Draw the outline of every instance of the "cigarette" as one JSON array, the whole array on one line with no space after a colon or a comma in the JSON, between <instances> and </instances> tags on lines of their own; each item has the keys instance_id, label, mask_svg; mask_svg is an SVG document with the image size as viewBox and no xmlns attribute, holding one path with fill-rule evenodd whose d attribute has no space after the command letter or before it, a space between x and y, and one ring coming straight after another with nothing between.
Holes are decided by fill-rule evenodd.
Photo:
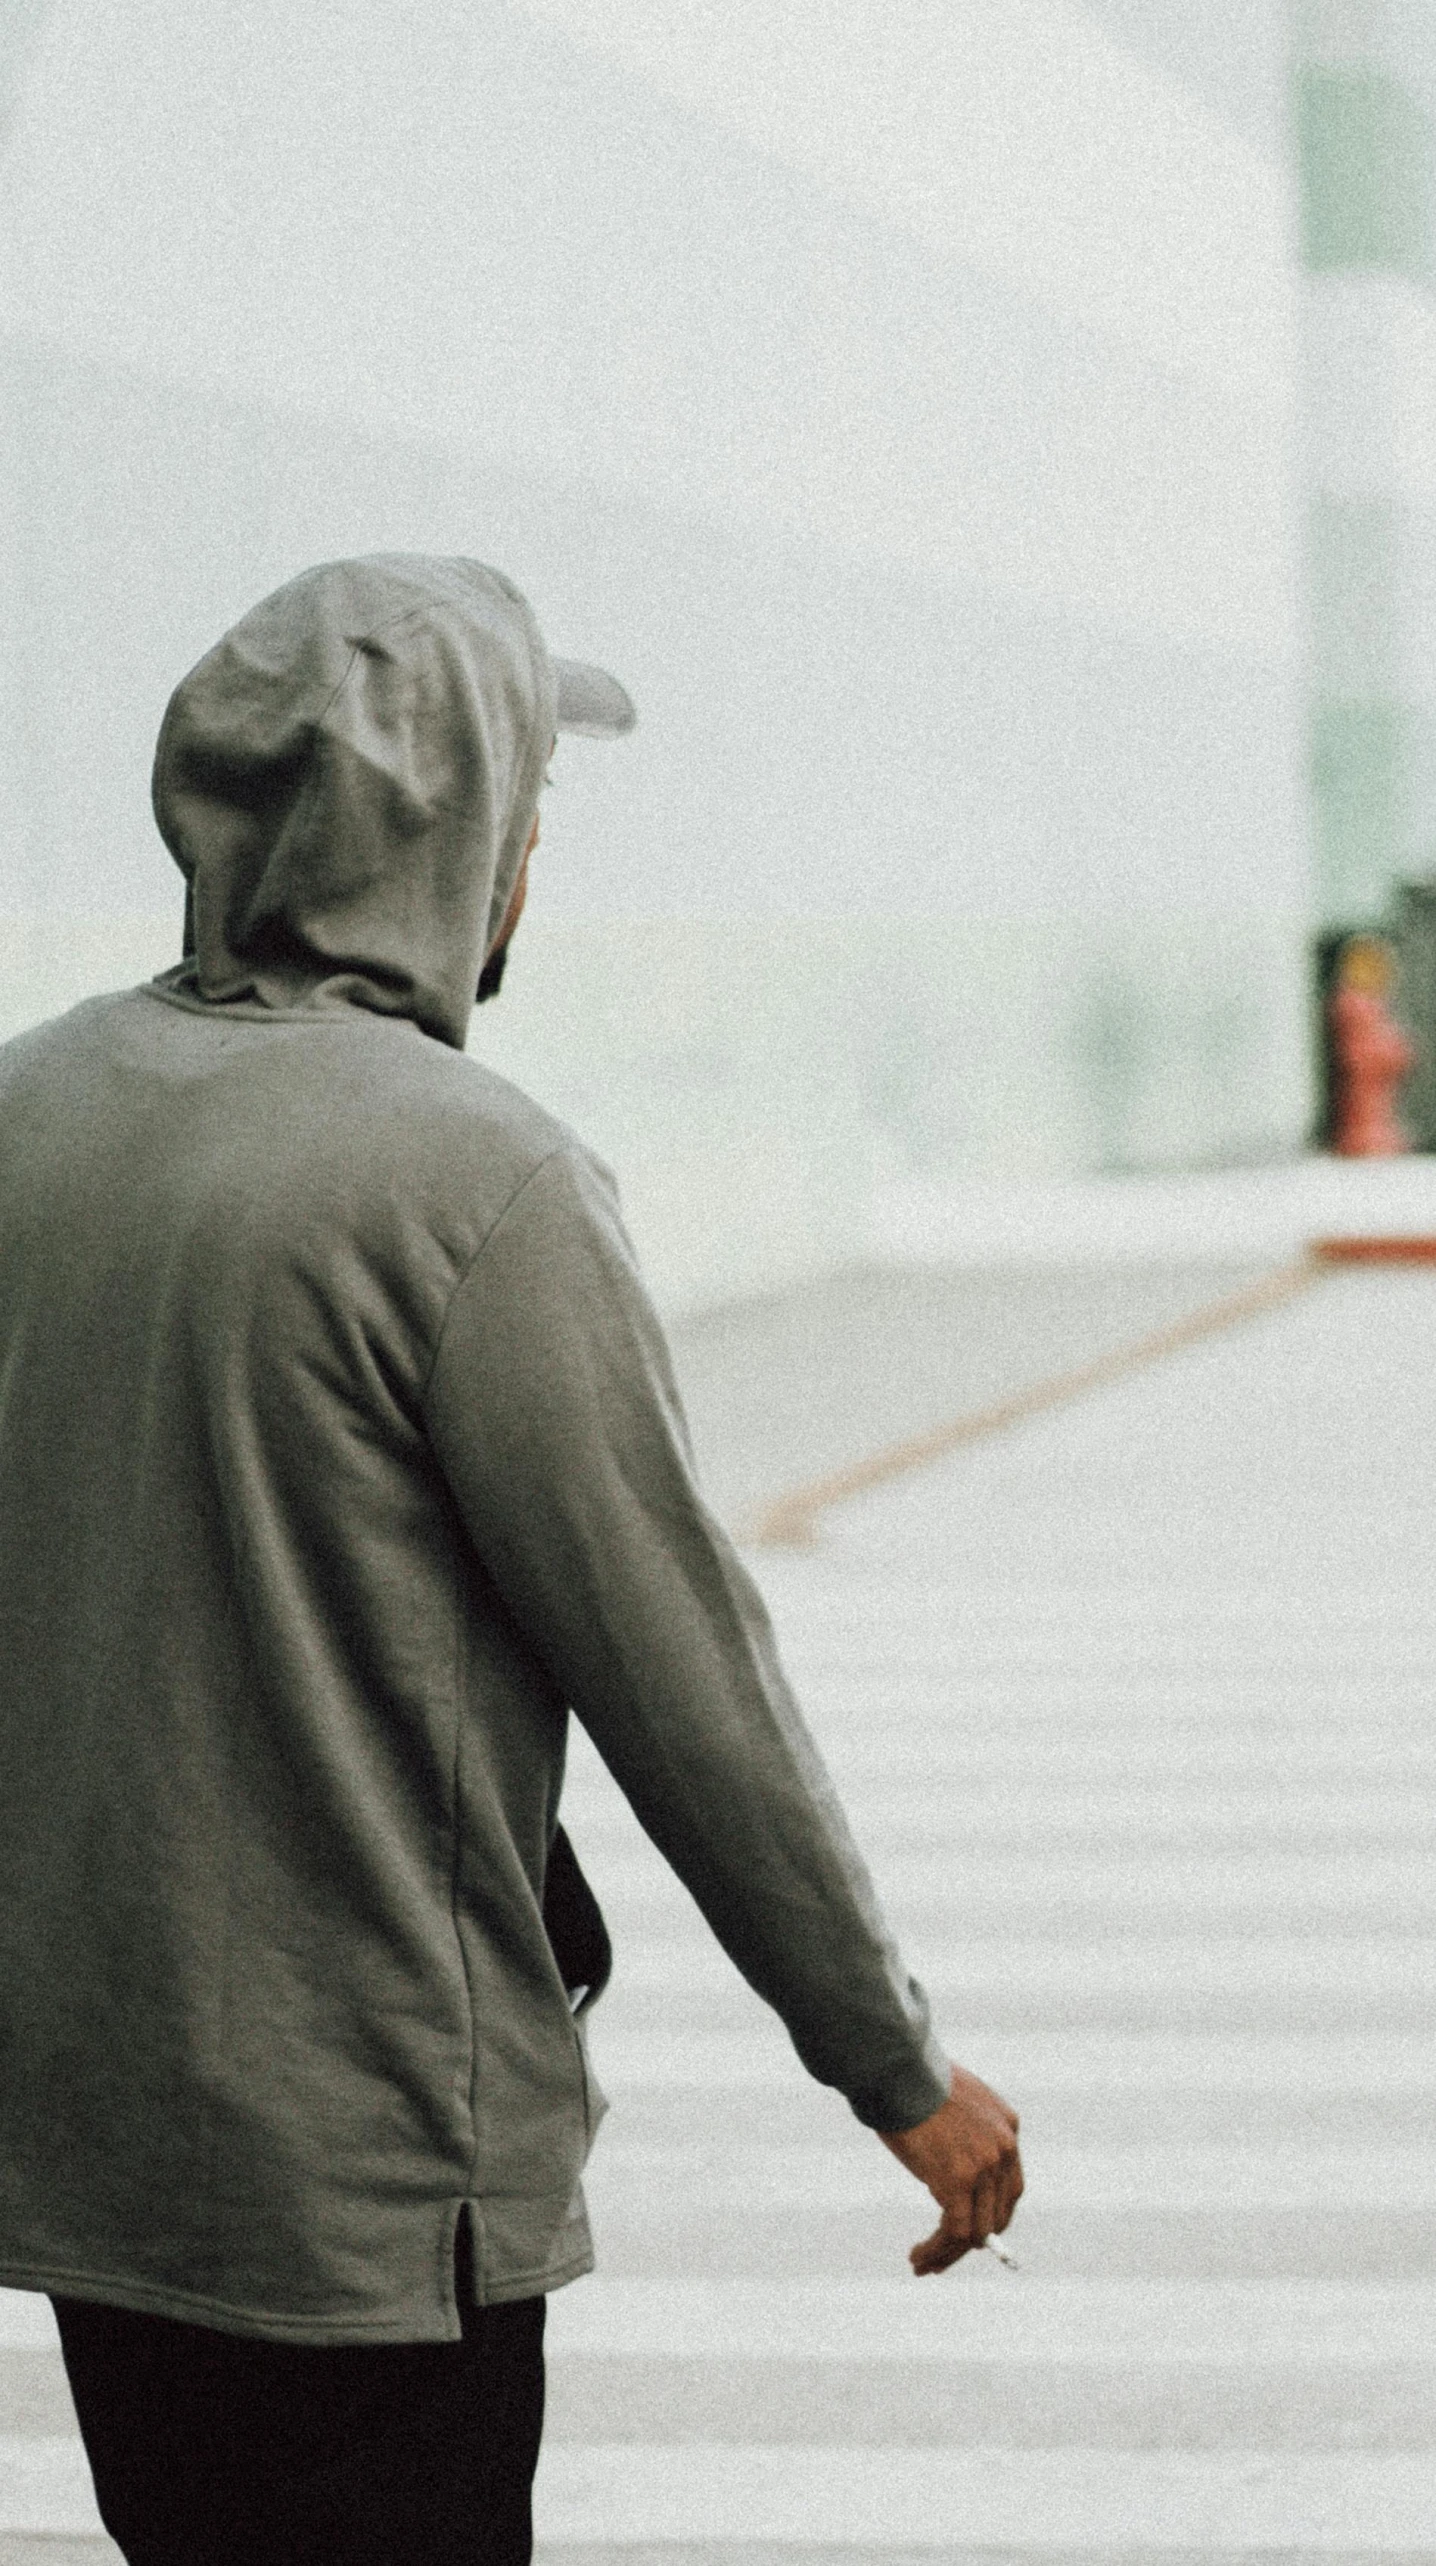
<instances>
[{"instance_id":1,"label":"cigarette","mask_svg":"<svg viewBox=\"0 0 1436 2566\"><path fill-rule=\"evenodd\" d=\"M985 2249L992 2253L1006 2267L1015 2271L1020 2268L1014 2256L1003 2247L994 2236L990 2235L983 2240Z\"/></svg>"}]
</instances>

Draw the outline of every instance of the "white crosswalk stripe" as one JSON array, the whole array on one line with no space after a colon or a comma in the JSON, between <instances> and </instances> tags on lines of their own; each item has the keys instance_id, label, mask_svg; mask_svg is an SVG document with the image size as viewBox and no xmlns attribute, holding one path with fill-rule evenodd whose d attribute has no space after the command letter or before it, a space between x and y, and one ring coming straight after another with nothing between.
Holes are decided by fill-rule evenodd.
<instances>
[{"instance_id":1,"label":"white crosswalk stripe","mask_svg":"<svg viewBox=\"0 0 1436 2566\"><path fill-rule=\"evenodd\" d=\"M119 2555L105 2539L82 2446L74 2434L0 2435L0 2533L73 2534L93 2537L106 2555Z\"/></svg>"},{"instance_id":2,"label":"white crosswalk stripe","mask_svg":"<svg viewBox=\"0 0 1436 2566\"><path fill-rule=\"evenodd\" d=\"M1026 2036L987 2030L982 2034L980 2067L990 2083L1006 2081L1027 2091L1098 2092L1219 2088L1231 2094L1350 2090L1436 2095L1436 2050L1429 2038L1220 2036L1200 2038L1167 2035L1067 2034L1055 2031ZM760 2024L733 2031L689 2031L662 2021L607 2038L600 2050L603 2072L610 2090L646 2080L713 2090L732 2085L794 2085L802 2072L782 2031Z\"/></svg>"},{"instance_id":3,"label":"white crosswalk stripe","mask_svg":"<svg viewBox=\"0 0 1436 2566\"><path fill-rule=\"evenodd\" d=\"M1377 2201L1386 2209L1436 2209L1436 2146L1384 2149L1266 2148L1256 2162L1228 2150L1154 2146L1141 2151L1044 2149L1040 2161L1040 2198L1050 2208L1089 2210L1112 2205L1158 2210L1264 2208L1330 2210L1350 2215L1353 2201ZM627 2143L610 2135L589 2186L590 2198L617 2214L621 2202L662 2181L683 2195L699 2184L710 2204L795 2206L820 2201L828 2208L912 2203L901 2176L867 2146L755 2146L723 2138L721 2132L699 2145ZM1027 2225L1036 2213L1030 2198L1022 2214Z\"/></svg>"},{"instance_id":4,"label":"white crosswalk stripe","mask_svg":"<svg viewBox=\"0 0 1436 2566\"><path fill-rule=\"evenodd\" d=\"M978 2547L1129 2548L1141 2543L1190 2551L1198 2523L1204 2546L1236 2547L1254 2553L1359 2550L1394 2556L1436 2542L1436 2483L1420 2454L1299 2454L987 2450L860 2451L755 2445L700 2448L567 2447L544 2468L544 2510L550 2538L584 2541L598 2516L623 2525L628 2542L704 2542L721 2522L734 2538L792 2543L797 2553L817 2540L874 2554L908 2545L963 2555Z\"/></svg>"},{"instance_id":5,"label":"white crosswalk stripe","mask_svg":"<svg viewBox=\"0 0 1436 2566\"><path fill-rule=\"evenodd\" d=\"M944 2294L901 2279L815 2283L597 2279L553 2306L554 2354L641 2354L655 2358L941 2360L1186 2363L1244 2366L1313 2357L1352 2363L1436 2356L1436 2282L1381 2286L1229 2280L1218 2283L1065 2281L1021 2271L1011 2276L986 2257Z\"/></svg>"}]
</instances>

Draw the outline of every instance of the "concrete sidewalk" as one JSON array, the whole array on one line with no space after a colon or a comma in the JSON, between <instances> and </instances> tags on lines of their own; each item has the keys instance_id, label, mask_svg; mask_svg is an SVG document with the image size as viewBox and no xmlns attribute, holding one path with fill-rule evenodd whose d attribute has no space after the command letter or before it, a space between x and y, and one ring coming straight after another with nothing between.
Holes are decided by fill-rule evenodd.
<instances>
[{"instance_id":1,"label":"concrete sidewalk","mask_svg":"<svg viewBox=\"0 0 1436 2566\"><path fill-rule=\"evenodd\" d=\"M1373 1233L1436 1233L1436 1154L1358 1161L1311 1154L1284 1163L1193 1173L1117 1175L959 1187L914 1181L881 1190L874 1198L863 1249L868 1258L903 1264L965 1265L1010 1262L1068 1265L1183 1261L1278 1261L1296 1254L1315 1237Z\"/></svg>"},{"instance_id":2,"label":"concrete sidewalk","mask_svg":"<svg viewBox=\"0 0 1436 2566\"><path fill-rule=\"evenodd\" d=\"M1125 1345L1235 1292L1272 1270L1268 1261L1222 1262L1191 1259L1066 1265L1029 1261L932 1267L873 1264L705 1312L673 1327L673 1352L705 1489L720 1516L735 1527L787 1490Z\"/></svg>"},{"instance_id":3,"label":"concrete sidewalk","mask_svg":"<svg viewBox=\"0 0 1436 2566\"><path fill-rule=\"evenodd\" d=\"M1354 1162L1312 1157L1284 1166L1165 1177L1118 1177L954 1189L911 1186L882 1195L848 1268L678 1318L670 1333L705 1484L719 1513L735 1525L790 1488L1131 1343L1251 1284L1325 1236L1436 1235L1436 1158Z\"/></svg>"}]
</instances>

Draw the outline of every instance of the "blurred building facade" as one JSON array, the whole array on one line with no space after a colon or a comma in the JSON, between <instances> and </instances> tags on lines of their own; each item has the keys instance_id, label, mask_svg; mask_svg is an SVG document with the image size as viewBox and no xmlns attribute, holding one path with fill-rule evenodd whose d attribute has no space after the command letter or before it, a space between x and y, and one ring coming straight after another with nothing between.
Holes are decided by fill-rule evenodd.
<instances>
[{"instance_id":1,"label":"blurred building facade","mask_svg":"<svg viewBox=\"0 0 1436 2566\"><path fill-rule=\"evenodd\" d=\"M1436 54L1417 8L1296 8L1275 0L734 0L721 12L629 0L407 1L26 0L6 19L0 261L1 1032L173 958L180 900L147 810L148 755L170 685L245 604L310 560L357 550L465 551L502 563L527 588L556 647L608 659L639 699L642 729L619 749L561 752L532 903L501 1004L478 1019L473 1046L571 1118L611 1156L659 1291L678 1303L879 1250L891 1189L1068 1169L1206 1164L1294 1151L1311 1121L1310 938L1317 925L1365 918L1427 847L1431 507L1426 138Z\"/></svg>"}]
</instances>

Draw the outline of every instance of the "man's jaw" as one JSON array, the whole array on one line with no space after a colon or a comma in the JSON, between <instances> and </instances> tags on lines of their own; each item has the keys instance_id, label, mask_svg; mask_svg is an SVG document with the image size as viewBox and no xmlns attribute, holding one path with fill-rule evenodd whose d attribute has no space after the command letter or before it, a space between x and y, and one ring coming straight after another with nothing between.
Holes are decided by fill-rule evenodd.
<instances>
[{"instance_id":1,"label":"man's jaw","mask_svg":"<svg viewBox=\"0 0 1436 2566\"><path fill-rule=\"evenodd\" d=\"M477 984L476 1003L482 1004L496 997L500 991L509 950L508 942L506 941L487 956Z\"/></svg>"}]
</instances>

